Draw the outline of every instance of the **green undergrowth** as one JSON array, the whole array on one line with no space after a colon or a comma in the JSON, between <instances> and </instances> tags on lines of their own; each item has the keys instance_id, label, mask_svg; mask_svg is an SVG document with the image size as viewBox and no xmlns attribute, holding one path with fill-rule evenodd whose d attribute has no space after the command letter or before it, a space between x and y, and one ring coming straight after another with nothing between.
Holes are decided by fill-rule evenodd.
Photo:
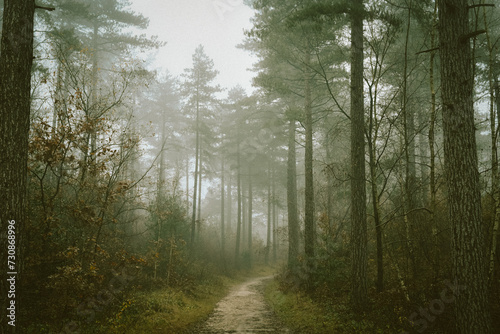
<instances>
[{"instance_id":1,"label":"green undergrowth","mask_svg":"<svg viewBox=\"0 0 500 334\"><path fill-rule=\"evenodd\" d=\"M108 324L102 324L99 332L106 333L154 334L158 333L190 333L198 325L208 318L214 309L218 301L226 295L231 287L251 277L270 275L275 271L269 267L257 267L252 270L243 270L227 275L213 275L209 278L193 283L186 287L166 287L134 291L123 301L122 306L116 313L114 317L108 318Z\"/></svg>"},{"instance_id":2,"label":"green undergrowth","mask_svg":"<svg viewBox=\"0 0 500 334\"><path fill-rule=\"evenodd\" d=\"M355 316L349 309L347 300L340 298L333 300L327 300L321 301L312 298L306 293L292 289L284 291L281 287L278 279L275 279L266 286L265 293L266 300L282 323L295 333L319 334L326 333L370 334L379 333L401 333L401 330L389 325L382 326L372 319L370 321L371 315L360 316Z\"/></svg>"}]
</instances>

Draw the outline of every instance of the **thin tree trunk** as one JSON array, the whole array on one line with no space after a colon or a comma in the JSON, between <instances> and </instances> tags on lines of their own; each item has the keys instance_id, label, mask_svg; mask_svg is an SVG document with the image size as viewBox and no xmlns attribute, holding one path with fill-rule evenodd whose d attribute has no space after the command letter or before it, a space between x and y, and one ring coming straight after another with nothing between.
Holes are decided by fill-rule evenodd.
<instances>
[{"instance_id":1,"label":"thin tree trunk","mask_svg":"<svg viewBox=\"0 0 500 334\"><path fill-rule=\"evenodd\" d=\"M414 214L412 212L415 207L414 195L416 186L415 149L414 139L415 133L414 111L409 107L408 96L408 50L411 26L411 21L412 1L410 0L407 15L407 23L405 41L404 63L403 76L403 92L402 111L403 117L404 141L405 171L403 205L406 234L406 241L408 252L412 264L413 276L417 280L418 270L416 260L414 245Z\"/></svg>"},{"instance_id":2,"label":"thin tree trunk","mask_svg":"<svg viewBox=\"0 0 500 334\"><path fill-rule=\"evenodd\" d=\"M197 230L196 237L198 243L200 239L201 223L202 225L201 214L201 206L202 184L202 150L201 139L200 141L199 161L198 174L199 179L198 182L198 195L197 214L197 218L196 222L197 226Z\"/></svg>"},{"instance_id":3,"label":"thin tree trunk","mask_svg":"<svg viewBox=\"0 0 500 334\"><path fill-rule=\"evenodd\" d=\"M226 191L227 195L227 225L227 235L230 236L232 232L232 204L233 206L232 197L232 186L231 188L232 176L230 172L229 175L229 180L227 183L227 187Z\"/></svg>"},{"instance_id":4,"label":"thin tree trunk","mask_svg":"<svg viewBox=\"0 0 500 334\"><path fill-rule=\"evenodd\" d=\"M429 133L428 137L430 153L430 174L429 178L430 194L431 224L432 228L433 242L435 257L433 262L435 279L437 280L439 276L440 266L440 258L438 236L438 231L436 219L436 189L435 162L436 158L435 149L435 135L436 113L437 106L436 101L435 77L434 72L436 50L430 52L429 78L430 82L431 104L429 127ZM437 2L436 0L433 16L433 25L431 29L431 49L434 49L436 42L437 7Z\"/></svg>"},{"instance_id":5,"label":"thin tree trunk","mask_svg":"<svg viewBox=\"0 0 500 334\"><path fill-rule=\"evenodd\" d=\"M489 92L490 98L489 102L490 110L491 155L491 179L492 185L491 190L493 202L493 220L492 239L490 252L489 275L490 288L494 278L494 270L496 254L498 229L500 221L500 196L498 166L498 161L497 138L498 134L497 129L495 109L495 89L496 83L494 77L494 72L493 67L495 66L494 53L493 47L491 41L488 22L485 7L483 7L483 17L486 33L488 52L488 70Z\"/></svg>"},{"instance_id":6,"label":"thin tree trunk","mask_svg":"<svg viewBox=\"0 0 500 334\"><path fill-rule=\"evenodd\" d=\"M279 241L277 237L278 230L277 227L276 206L277 205L276 200L276 196L275 175L275 171L273 167L272 170L271 180L272 204L272 236L273 258L273 263L276 263L277 259L277 249L279 245Z\"/></svg>"},{"instance_id":7,"label":"thin tree trunk","mask_svg":"<svg viewBox=\"0 0 500 334\"><path fill-rule=\"evenodd\" d=\"M242 200L242 218L241 225L242 223L241 230L241 238L243 243L242 246L241 244L243 253L246 249L247 245L247 230L248 232L247 225L247 213L248 211L247 206L247 202L248 198L244 195L246 190L245 186L245 182L242 180L241 186Z\"/></svg>"},{"instance_id":8,"label":"thin tree trunk","mask_svg":"<svg viewBox=\"0 0 500 334\"><path fill-rule=\"evenodd\" d=\"M267 193L267 232L266 241L265 260L265 264L269 264L269 258L271 246L271 225L272 221L271 212L272 203L271 186L271 163L269 159L268 164L268 172Z\"/></svg>"},{"instance_id":9,"label":"thin tree trunk","mask_svg":"<svg viewBox=\"0 0 500 334\"><path fill-rule=\"evenodd\" d=\"M311 90L310 65L310 55L308 50L307 52L305 62L305 128L305 208L304 212L305 216L304 221L305 228L304 232L305 242L305 252L308 265L312 265L311 261L314 257L315 249L315 216L314 194L313 173L313 135L312 112Z\"/></svg>"},{"instance_id":10,"label":"thin tree trunk","mask_svg":"<svg viewBox=\"0 0 500 334\"><path fill-rule=\"evenodd\" d=\"M375 228L376 240L377 277L376 286L377 292L383 291L384 287L383 247L382 237L383 235L382 223L380 217L380 207L377 182L377 174L376 170L377 166L376 161L377 154L376 141L377 136L374 132L374 122L376 115L376 107L374 100L370 90L370 113L368 134L369 164L372 202Z\"/></svg>"},{"instance_id":11,"label":"thin tree trunk","mask_svg":"<svg viewBox=\"0 0 500 334\"><path fill-rule=\"evenodd\" d=\"M238 141L237 150L237 227L236 234L235 257L235 264L237 268L239 268L240 258L239 260L240 254L240 249L241 229L242 209L241 186L241 176L240 153L240 146Z\"/></svg>"},{"instance_id":12,"label":"thin tree trunk","mask_svg":"<svg viewBox=\"0 0 500 334\"><path fill-rule=\"evenodd\" d=\"M189 158L187 158L186 161L186 217L189 217Z\"/></svg>"},{"instance_id":13,"label":"thin tree trunk","mask_svg":"<svg viewBox=\"0 0 500 334\"><path fill-rule=\"evenodd\" d=\"M248 170L249 174L248 179L249 184L248 187L248 256L249 266L251 269L252 265L252 226L253 204L253 199L252 178L252 170L250 165L249 164Z\"/></svg>"},{"instance_id":14,"label":"thin tree trunk","mask_svg":"<svg viewBox=\"0 0 500 334\"><path fill-rule=\"evenodd\" d=\"M363 26L364 8L362 0L352 0L351 5L351 124L351 221L352 227L351 236L352 256L351 279L351 301L354 310L358 311L364 309L368 303L367 288L367 241L366 208L365 163L364 120L363 75Z\"/></svg>"},{"instance_id":15,"label":"thin tree trunk","mask_svg":"<svg viewBox=\"0 0 500 334\"><path fill-rule=\"evenodd\" d=\"M223 261L224 263L225 255L225 202L225 196L224 189L225 183L224 185L225 177L225 165L224 158L222 158L221 167L221 231L220 229L221 235L221 250Z\"/></svg>"},{"instance_id":16,"label":"thin tree trunk","mask_svg":"<svg viewBox=\"0 0 500 334\"><path fill-rule=\"evenodd\" d=\"M299 243L299 226L297 212L297 196L296 173L296 158L295 135L296 126L295 121L292 116L290 116L288 134L288 149L287 172L287 197L288 219L288 237L289 241L288 258L288 269L292 271L298 266Z\"/></svg>"},{"instance_id":17,"label":"thin tree trunk","mask_svg":"<svg viewBox=\"0 0 500 334\"><path fill-rule=\"evenodd\" d=\"M195 160L194 184L193 193L193 203L191 223L191 246L194 248L196 228L196 215L197 203L198 181L198 173L200 145L200 133L199 135L200 127L199 121L200 116L200 112L199 103L197 103L196 112L196 137Z\"/></svg>"},{"instance_id":18,"label":"thin tree trunk","mask_svg":"<svg viewBox=\"0 0 500 334\"><path fill-rule=\"evenodd\" d=\"M469 17L468 0L448 0L438 2L441 68L445 172L448 188L449 219L452 225L452 272L455 283L465 287L456 293L456 301L454 306L457 331L463 334L491 333L491 320L488 299L488 281L487 272L488 258L484 247L485 243L482 218L481 199L475 131L473 99L474 82L470 42Z\"/></svg>"},{"instance_id":19,"label":"thin tree trunk","mask_svg":"<svg viewBox=\"0 0 500 334\"><path fill-rule=\"evenodd\" d=\"M494 279L495 269L495 265L498 243L498 239L500 220L500 190L497 186L497 191L494 197L496 207L495 212L493 228L492 233L492 238L490 254L489 276L490 287ZM496 101L497 115L497 119L500 123L500 87L497 74L494 79L495 82L495 91ZM498 176L497 181L498 183Z\"/></svg>"}]
</instances>

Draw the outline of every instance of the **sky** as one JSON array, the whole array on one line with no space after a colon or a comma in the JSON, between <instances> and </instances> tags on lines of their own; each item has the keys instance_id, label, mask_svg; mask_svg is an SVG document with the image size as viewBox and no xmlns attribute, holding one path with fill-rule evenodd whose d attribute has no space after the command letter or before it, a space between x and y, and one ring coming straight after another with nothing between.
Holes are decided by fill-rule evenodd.
<instances>
[{"instance_id":1,"label":"sky","mask_svg":"<svg viewBox=\"0 0 500 334\"><path fill-rule=\"evenodd\" d=\"M216 82L224 88L230 89L238 84L246 89L249 94L252 90L251 83L254 73L248 70L257 60L247 51L236 48L244 39L243 29L251 29L250 19L253 15L253 10L244 4L242 0L131 0L131 10L150 18L150 25L146 32L148 36L157 35L160 40L168 43L159 50L154 52L153 68L160 68L169 72L175 76L179 76L185 69L192 67L192 56L197 46L201 44L205 47L205 52L214 62L214 66L219 72Z\"/></svg>"}]
</instances>

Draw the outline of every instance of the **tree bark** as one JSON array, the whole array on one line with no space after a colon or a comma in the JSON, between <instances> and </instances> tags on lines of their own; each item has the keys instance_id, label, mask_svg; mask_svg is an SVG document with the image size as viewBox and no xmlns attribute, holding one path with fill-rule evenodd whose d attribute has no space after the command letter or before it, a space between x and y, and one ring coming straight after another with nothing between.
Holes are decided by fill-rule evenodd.
<instances>
[{"instance_id":1,"label":"tree bark","mask_svg":"<svg viewBox=\"0 0 500 334\"><path fill-rule=\"evenodd\" d=\"M288 270L294 270L298 263L299 241L299 229L297 211L297 196L296 173L296 158L295 135L295 121L292 117L289 121L288 146L287 175L287 197L288 219L288 237L289 241L288 258Z\"/></svg>"},{"instance_id":2,"label":"tree bark","mask_svg":"<svg viewBox=\"0 0 500 334\"><path fill-rule=\"evenodd\" d=\"M312 112L311 90L310 65L310 55L308 50L307 52L305 62L305 105L304 109L305 113L305 208L304 212L305 216L304 220L305 226L304 236L305 238L305 252L308 264L310 266L315 252L315 219L314 215L315 211L314 198L313 171L313 135Z\"/></svg>"},{"instance_id":3,"label":"tree bark","mask_svg":"<svg viewBox=\"0 0 500 334\"><path fill-rule=\"evenodd\" d=\"M220 229L221 235L221 252L224 263L225 255L225 195L224 191L225 183L225 163L224 158L222 158L221 167L221 231Z\"/></svg>"},{"instance_id":4,"label":"tree bark","mask_svg":"<svg viewBox=\"0 0 500 334\"><path fill-rule=\"evenodd\" d=\"M241 236L241 230L242 208L241 187L241 183L240 150L240 146L238 141L237 150L237 226L236 233L235 256L235 264L238 269L239 267L240 242Z\"/></svg>"},{"instance_id":5,"label":"tree bark","mask_svg":"<svg viewBox=\"0 0 500 334\"><path fill-rule=\"evenodd\" d=\"M7 325L6 308L10 306L8 298L7 271L8 252L7 231L10 221L15 227L15 243L16 251L15 266L11 270L18 273L16 279L19 283L23 258L23 230L26 223L27 195L27 174L28 144L30 124L31 82L31 71L33 60L33 24L35 4L33 0L5 0L4 5L0 57L0 187L1 191L0 206L0 232L2 236L0 240L0 262L5 265L0 275L0 304L2 311L0 326L2 333L15 333L15 327ZM20 302L19 298L14 302L19 313Z\"/></svg>"},{"instance_id":6,"label":"tree bark","mask_svg":"<svg viewBox=\"0 0 500 334\"><path fill-rule=\"evenodd\" d=\"M438 248L439 247L438 238L438 230L436 220L435 218L437 205L436 198L436 182L435 163L436 159L435 146L435 135L436 113L437 106L436 101L435 76L435 72L434 68L436 51L430 51L429 77L431 100L431 105L429 125L429 132L428 137L430 154L429 158L430 170L429 180L430 194L431 223L432 229L434 251L435 253L434 264L434 275L436 280L439 276L440 266L440 256ZM435 49L436 39L437 9L437 3L436 1L433 16L433 26L431 29L431 49Z\"/></svg>"},{"instance_id":7,"label":"tree bark","mask_svg":"<svg viewBox=\"0 0 500 334\"><path fill-rule=\"evenodd\" d=\"M271 225L272 221L271 214L272 201L271 188L271 163L269 159L268 164L268 172L267 193L267 228L266 241L265 260L265 264L269 264L269 258L271 246Z\"/></svg>"},{"instance_id":8,"label":"tree bark","mask_svg":"<svg viewBox=\"0 0 500 334\"><path fill-rule=\"evenodd\" d=\"M475 132L473 100L473 88L474 82L469 34L468 0L439 0L439 23L442 90L445 173L448 189L449 218L452 225L452 271L455 282L463 288L456 292L455 319L458 333L491 333L490 313L487 290L487 268L488 260L486 252L481 209L481 200Z\"/></svg>"},{"instance_id":9,"label":"tree bark","mask_svg":"<svg viewBox=\"0 0 500 334\"><path fill-rule=\"evenodd\" d=\"M195 160L194 182L193 191L193 204L191 222L191 245L194 250L196 227L196 215L197 203L198 181L198 172L200 144L200 134L199 136L200 128L200 111L199 102L197 98L196 115L196 137Z\"/></svg>"},{"instance_id":10,"label":"tree bark","mask_svg":"<svg viewBox=\"0 0 500 334\"><path fill-rule=\"evenodd\" d=\"M352 264L351 271L351 302L354 310L359 311L366 307L368 301L367 290L367 241L366 208L365 167L364 117L363 80L363 15L364 9L362 0L353 0L351 4L351 122L351 222L352 226L351 237Z\"/></svg>"},{"instance_id":11,"label":"tree bark","mask_svg":"<svg viewBox=\"0 0 500 334\"><path fill-rule=\"evenodd\" d=\"M249 175L248 178L249 185L248 186L248 256L249 266L251 269L252 265L252 226L253 204L253 199L252 178L252 170L250 166L248 168Z\"/></svg>"}]
</instances>

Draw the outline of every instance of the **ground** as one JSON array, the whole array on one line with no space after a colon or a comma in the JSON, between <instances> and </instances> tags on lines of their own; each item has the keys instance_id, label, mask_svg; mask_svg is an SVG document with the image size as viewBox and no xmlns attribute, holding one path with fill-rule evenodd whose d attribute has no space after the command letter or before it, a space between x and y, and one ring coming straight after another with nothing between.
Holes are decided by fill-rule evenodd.
<instances>
[{"instance_id":1,"label":"ground","mask_svg":"<svg viewBox=\"0 0 500 334\"><path fill-rule=\"evenodd\" d=\"M280 324L274 314L266 303L263 294L265 286L274 276L264 276L250 279L232 288L227 296L218 302L214 311L205 323L200 326L192 333L208 334L231 333L292 333L281 324Z\"/></svg>"}]
</instances>

